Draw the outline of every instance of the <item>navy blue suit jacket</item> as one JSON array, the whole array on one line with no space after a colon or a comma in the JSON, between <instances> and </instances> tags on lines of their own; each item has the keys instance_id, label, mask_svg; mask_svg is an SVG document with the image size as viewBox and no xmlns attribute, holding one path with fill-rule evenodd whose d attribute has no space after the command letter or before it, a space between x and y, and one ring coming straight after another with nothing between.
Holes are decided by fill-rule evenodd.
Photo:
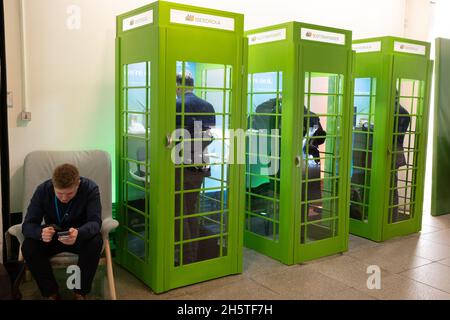
<instances>
[{"instance_id":1,"label":"navy blue suit jacket","mask_svg":"<svg viewBox=\"0 0 450 320\"><path fill-rule=\"evenodd\" d=\"M57 211L55 205L55 194L52 180L47 180L38 186L30 202L22 227L22 231L25 237L40 240L43 228L51 224L55 224L63 230L67 230L72 227L78 229L78 239L82 240L91 238L100 232L102 223L101 212L100 192L96 183L88 178L80 177L80 184L76 195L68 204L64 204L57 200L58 209ZM60 216L59 220L56 215L59 210ZM44 219L46 225L41 225Z\"/></svg>"},{"instance_id":2,"label":"navy blue suit jacket","mask_svg":"<svg viewBox=\"0 0 450 320\"><path fill-rule=\"evenodd\" d=\"M184 113L209 113L212 115L184 115L184 129L189 131L193 131L195 121L202 121L202 131L205 131L216 125L216 121L215 116L211 113L215 113L214 107L208 102L198 97L189 91L188 93L185 93L184 104ZM182 99L177 97L176 104L176 112L181 114L182 110ZM182 123L182 119L181 115L176 115L176 127L181 128Z\"/></svg>"}]
</instances>

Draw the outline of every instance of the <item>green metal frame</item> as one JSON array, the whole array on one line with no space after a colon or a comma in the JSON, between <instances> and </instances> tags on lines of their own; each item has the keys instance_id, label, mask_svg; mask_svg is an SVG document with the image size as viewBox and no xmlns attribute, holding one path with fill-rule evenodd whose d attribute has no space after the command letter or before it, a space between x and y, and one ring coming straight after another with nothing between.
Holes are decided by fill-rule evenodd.
<instances>
[{"instance_id":1,"label":"green metal frame","mask_svg":"<svg viewBox=\"0 0 450 320\"><path fill-rule=\"evenodd\" d=\"M246 222L244 234L244 245L287 264L294 264L345 251L348 244L349 177L350 135L350 127L352 116L352 76L353 54L351 47L351 31L344 30L296 22L291 22L245 32L250 41L249 50L249 92L247 113L249 126L248 134L247 163ZM326 150L322 150L320 156L322 173L320 179L308 178L305 161L301 160L302 156L304 105L310 110L310 102L315 96L327 100L327 112L317 115L327 122ZM282 124L281 137L268 134L267 138L275 138L272 143L280 141L280 174L263 176L255 170L251 157L256 156L250 139L252 135L263 137L263 132L252 131L252 120L254 116L274 117L276 130L280 128L280 119ZM307 211L318 201L301 197L303 192L306 196L308 185L322 182L320 202L322 212L319 220L310 220ZM274 85L273 90L256 92L252 83L263 73L275 73L280 76ZM274 113L255 113L256 100L264 96L276 98L276 105L282 100L282 111L277 107ZM312 92L311 83L316 81L317 77L328 78L327 88L332 91L323 93ZM306 39L317 31L332 39L337 34L343 39L341 44ZM271 183L271 189L269 193L262 194L255 188L265 182ZM261 42L257 39L270 38L280 32L285 32L286 36ZM314 238L313 233L317 236L320 230L325 231L325 236ZM254 200L264 203L260 208L255 208ZM314 30L302 37L300 32L307 30ZM262 224L264 231L257 231ZM330 196L325 195L328 189ZM335 109L340 104L340 110ZM328 219L326 212L329 208ZM277 160L276 155L271 158ZM265 165L254 164L261 167Z\"/></svg>"},{"instance_id":2,"label":"green metal frame","mask_svg":"<svg viewBox=\"0 0 450 320\"><path fill-rule=\"evenodd\" d=\"M450 134L448 124L450 120L449 107L450 101L448 88L450 84L450 76L448 71L450 68L450 39L440 38L435 38L435 68L434 91L434 117L433 154L431 204L431 215L436 216L444 215L450 213L450 197L448 197L448 177L450 173L450 164L448 160Z\"/></svg>"},{"instance_id":3,"label":"green metal frame","mask_svg":"<svg viewBox=\"0 0 450 320\"><path fill-rule=\"evenodd\" d=\"M226 180L228 191L222 202L218 234L204 238L221 244L219 257L188 264L177 262L175 246L183 246L190 241L182 236L177 242L174 235L176 221L184 221L185 213L181 213L181 217L175 217L175 198L186 192L175 190L175 168L182 170L188 165L175 165L170 158L173 148L170 137L176 126L175 117L184 115L184 106L181 115L176 113L175 102L177 64L185 66L185 62L199 62L205 70L210 65L231 66L231 95L228 112L230 130L243 127L245 120L245 106L247 41L243 34L243 15L167 2L156 2L117 17L116 64L116 98L117 158L118 196L117 217L120 223L117 233L117 261L158 293L175 288L231 274L241 273L242 269L243 221L241 213L244 205L244 164L229 164ZM234 31L171 22L171 10L178 10L191 13L184 18L190 23L198 14L234 19ZM152 10L153 21L127 31L123 30L124 20L135 16L138 24L140 15ZM136 134L130 133L129 115L141 122L146 131ZM132 98L140 91L142 111L130 110ZM133 87L126 80L130 70L142 81ZM145 158L136 158L133 144L140 144L145 152ZM131 172L138 168L146 174L138 182ZM145 250L136 251L131 240L145 246ZM225 203L228 207L227 220L223 219ZM203 197L208 189L204 187L199 190ZM196 84L199 88L198 73L202 71L197 69ZM147 74L142 67L139 63L146 63ZM204 218L202 214L196 214L197 219ZM224 116L224 112L214 115L218 117ZM239 144L234 144L234 155ZM184 83L179 89L186 90ZM181 252L178 256L184 262ZM225 185L222 180L222 192ZM136 220L142 224L139 228Z\"/></svg>"},{"instance_id":4,"label":"green metal frame","mask_svg":"<svg viewBox=\"0 0 450 320\"><path fill-rule=\"evenodd\" d=\"M354 47L357 51L354 75L356 91L359 83L370 82L370 90L355 92L355 120L353 132L353 159L351 191L350 233L378 241L382 241L395 237L417 232L421 229L428 120L431 76L433 64L429 58L430 50L430 43L395 37L381 37L354 41ZM408 112L401 115L395 102L397 92L400 104ZM406 132L401 131L399 121L410 120ZM399 136L404 137L403 146L399 145ZM366 129L360 124L365 121ZM404 155L406 164L401 160ZM356 177L357 171L362 176Z\"/></svg>"}]
</instances>

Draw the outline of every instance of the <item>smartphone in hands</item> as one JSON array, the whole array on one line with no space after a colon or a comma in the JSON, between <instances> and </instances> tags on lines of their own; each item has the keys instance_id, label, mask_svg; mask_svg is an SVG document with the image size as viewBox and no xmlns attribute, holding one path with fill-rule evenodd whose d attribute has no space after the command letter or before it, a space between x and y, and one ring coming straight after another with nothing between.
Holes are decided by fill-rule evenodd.
<instances>
[{"instance_id":1,"label":"smartphone in hands","mask_svg":"<svg viewBox=\"0 0 450 320\"><path fill-rule=\"evenodd\" d=\"M61 240L68 239L70 236L70 232L68 231L59 231L61 232L57 232L58 239L63 239Z\"/></svg>"}]
</instances>

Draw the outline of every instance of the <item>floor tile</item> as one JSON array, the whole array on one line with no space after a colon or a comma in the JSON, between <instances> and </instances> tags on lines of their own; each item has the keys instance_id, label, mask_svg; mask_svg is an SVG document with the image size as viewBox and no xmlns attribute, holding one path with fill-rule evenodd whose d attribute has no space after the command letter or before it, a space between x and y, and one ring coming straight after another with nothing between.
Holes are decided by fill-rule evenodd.
<instances>
[{"instance_id":1,"label":"floor tile","mask_svg":"<svg viewBox=\"0 0 450 320\"><path fill-rule=\"evenodd\" d=\"M350 288L343 283L318 272L312 267L297 265L287 270L269 275L260 275L255 277L254 280L258 283L280 294L285 299L318 299L323 295L327 293L341 291Z\"/></svg>"},{"instance_id":2,"label":"floor tile","mask_svg":"<svg viewBox=\"0 0 450 320\"><path fill-rule=\"evenodd\" d=\"M118 265L116 269L119 273L119 283L116 282L117 292L120 292L119 298L130 299L135 299L139 300L146 299L152 300L171 299L176 299L181 296L185 296L197 293L196 292L213 290L233 283L241 281L244 277L242 274L238 275L232 275L195 284L170 290L170 291L158 294L153 293L150 288L125 270Z\"/></svg>"},{"instance_id":3,"label":"floor tile","mask_svg":"<svg viewBox=\"0 0 450 320\"><path fill-rule=\"evenodd\" d=\"M188 295L194 299L209 300L270 300L281 299L279 294L265 287L250 279L243 279L243 280L224 286L217 288L211 288L208 290L203 290Z\"/></svg>"},{"instance_id":4,"label":"floor tile","mask_svg":"<svg viewBox=\"0 0 450 320\"><path fill-rule=\"evenodd\" d=\"M443 264L444 265L450 266L450 258L446 259L444 259L439 261L439 263Z\"/></svg>"},{"instance_id":5,"label":"floor tile","mask_svg":"<svg viewBox=\"0 0 450 320\"><path fill-rule=\"evenodd\" d=\"M401 273L404 276L410 278L414 280L428 285L435 288L446 292L450 294L450 267L440 263L434 263L420 267Z\"/></svg>"},{"instance_id":6,"label":"floor tile","mask_svg":"<svg viewBox=\"0 0 450 320\"><path fill-rule=\"evenodd\" d=\"M450 229L446 229L444 230L443 230L431 233L425 234L421 237L424 239L428 240L445 245L446 245L450 246Z\"/></svg>"},{"instance_id":7,"label":"floor tile","mask_svg":"<svg viewBox=\"0 0 450 320\"><path fill-rule=\"evenodd\" d=\"M422 283L413 280L401 275L390 275L385 277L381 276L381 288L371 290L367 288L359 290L378 299L385 300L450 300L450 294Z\"/></svg>"},{"instance_id":8,"label":"floor tile","mask_svg":"<svg viewBox=\"0 0 450 320\"><path fill-rule=\"evenodd\" d=\"M425 234L434 232L439 231L445 229L445 227L441 226L433 226L425 224L422 224L422 227L420 232L421 234Z\"/></svg>"},{"instance_id":9,"label":"floor tile","mask_svg":"<svg viewBox=\"0 0 450 320\"><path fill-rule=\"evenodd\" d=\"M341 291L328 293L320 297L321 300L375 300L376 298L356 289L352 288Z\"/></svg>"},{"instance_id":10,"label":"floor tile","mask_svg":"<svg viewBox=\"0 0 450 320\"><path fill-rule=\"evenodd\" d=\"M285 265L278 261L257 252L249 249L244 249L243 274L244 275L252 278L260 274L267 274L279 272L285 270L289 268L289 266Z\"/></svg>"},{"instance_id":11,"label":"floor tile","mask_svg":"<svg viewBox=\"0 0 450 320\"><path fill-rule=\"evenodd\" d=\"M419 238L417 237L410 238L385 242L383 246L380 246L352 252L353 251L348 252L348 255L369 265L376 265L383 269L384 269L391 273L398 273L413 268L433 262L430 260L417 255Z\"/></svg>"},{"instance_id":12,"label":"floor tile","mask_svg":"<svg viewBox=\"0 0 450 320\"><path fill-rule=\"evenodd\" d=\"M367 273L369 265L354 258L350 256L344 255L335 259L312 265L313 270L323 274L324 275L337 281L341 282L347 286L352 287L357 289L362 288L366 288L368 277L371 275ZM381 270L381 275L390 274L385 270Z\"/></svg>"},{"instance_id":13,"label":"floor tile","mask_svg":"<svg viewBox=\"0 0 450 320\"><path fill-rule=\"evenodd\" d=\"M373 241L357 236L353 235L349 235L349 251L354 251L369 248L379 246L383 244Z\"/></svg>"},{"instance_id":14,"label":"floor tile","mask_svg":"<svg viewBox=\"0 0 450 320\"><path fill-rule=\"evenodd\" d=\"M434 242L426 239L424 235L421 235L417 237L412 237L400 239L394 242L390 241L386 242L385 248L397 249L403 251L403 255L415 255L432 261L436 261L441 260L445 258L450 257L450 246L445 245Z\"/></svg>"},{"instance_id":15,"label":"floor tile","mask_svg":"<svg viewBox=\"0 0 450 320\"><path fill-rule=\"evenodd\" d=\"M423 215L422 220L422 225L429 225L434 227L445 228L450 228L450 214L446 214L448 215L445 215L434 217L430 215Z\"/></svg>"}]
</instances>

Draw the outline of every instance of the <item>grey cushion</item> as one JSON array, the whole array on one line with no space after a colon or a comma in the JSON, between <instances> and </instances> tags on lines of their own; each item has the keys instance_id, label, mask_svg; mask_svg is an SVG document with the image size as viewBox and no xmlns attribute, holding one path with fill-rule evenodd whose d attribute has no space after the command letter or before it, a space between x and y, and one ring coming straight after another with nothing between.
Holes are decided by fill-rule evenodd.
<instances>
[{"instance_id":1,"label":"grey cushion","mask_svg":"<svg viewBox=\"0 0 450 320\"><path fill-rule=\"evenodd\" d=\"M25 215L31 198L37 186L46 180L51 178L54 170L59 165L65 163L70 163L74 165L79 169L80 175L89 178L97 183L101 194L102 216L103 219L112 216L111 163L110 157L107 152L98 150L90 151L35 151L28 154L24 161L24 190L22 206L22 211Z\"/></svg>"}]
</instances>

